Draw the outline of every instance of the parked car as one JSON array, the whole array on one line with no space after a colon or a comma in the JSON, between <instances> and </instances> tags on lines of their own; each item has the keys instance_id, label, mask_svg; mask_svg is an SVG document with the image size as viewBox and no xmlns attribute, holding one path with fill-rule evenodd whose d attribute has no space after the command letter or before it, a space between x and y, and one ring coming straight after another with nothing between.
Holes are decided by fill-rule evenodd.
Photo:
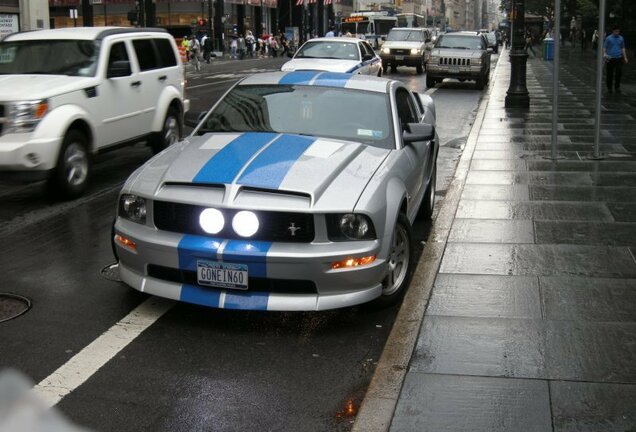
<instances>
[{"instance_id":1,"label":"parked car","mask_svg":"<svg viewBox=\"0 0 636 432\"><path fill-rule=\"evenodd\" d=\"M304 43L294 54L291 60L281 66L281 71L315 70L380 76L383 74L382 61L367 41L355 38L343 37L326 37L311 39Z\"/></svg>"},{"instance_id":2,"label":"parked car","mask_svg":"<svg viewBox=\"0 0 636 432\"><path fill-rule=\"evenodd\" d=\"M126 143L147 140L157 153L180 139L184 113L190 104L184 97L184 71L176 44L172 36L162 29L99 27L79 27L9 34L0 43L0 177L28 181L47 180L53 192L63 198L74 198L85 192L91 173L91 155Z\"/></svg>"},{"instance_id":3,"label":"parked car","mask_svg":"<svg viewBox=\"0 0 636 432\"><path fill-rule=\"evenodd\" d=\"M427 66L426 87L433 87L445 78L453 78L461 81L474 80L478 89L483 89L489 79L491 61L490 56L492 49L488 48L485 36L477 32L455 32L443 34L439 37L431 51L431 56Z\"/></svg>"},{"instance_id":4,"label":"parked car","mask_svg":"<svg viewBox=\"0 0 636 432\"><path fill-rule=\"evenodd\" d=\"M415 67L418 74L422 74L426 66L426 59L425 57L427 45L431 43L431 30L424 28L396 28L391 29L381 50L380 55L382 62L383 69L387 72L390 65L392 72L397 72L397 66L406 66Z\"/></svg>"},{"instance_id":5,"label":"parked car","mask_svg":"<svg viewBox=\"0 0 636 432\"><path fill-rule=\"evenodd\" d=\"M439 144L435 131L435 109L431 97L410 91L402 82L377 77L316 71L266 73L246 77L233 86L202 119L189 137L158 155L132 174L121 190L112 237L122 280L133 288L154 295L219 308L269 310L321 310L351 306L372 301L382 305L394 304L407 289L415 263L411 225L417 216L430 219L434 207L436 166Z\"/></svg>"}]
</instances>

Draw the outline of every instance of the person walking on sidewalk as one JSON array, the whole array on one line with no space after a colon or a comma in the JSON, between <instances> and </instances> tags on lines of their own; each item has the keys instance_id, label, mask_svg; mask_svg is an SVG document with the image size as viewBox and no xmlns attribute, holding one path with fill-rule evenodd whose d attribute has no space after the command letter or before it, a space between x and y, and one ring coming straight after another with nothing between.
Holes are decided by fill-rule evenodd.
<instances>
[{"instance_id":1,"label":"person walking on sidewalk","mask_svg":"<svg viewBox=\"0 0 636 432\"><path fill-rule=\"evenodd\" d=\"M533 48L533 41L532 34L528 31L525 36L525 45L524 50L527 54L527 52L529 48L531 52L532 51L533 56L536 57L536 53Z\"/></svg>"},{"instance_id":2,"label":"person walking on sidewalk","mask_svg":"<svg viewBox=\"0 0 636 432\"><path fill-rule=\"evenodd\" d=\"M624 63L628 63L625 47L625 42L623 37L620 33L620 29L617 25L612 28L612 34L607 37L603 45L603 52L606 63L606 82L608 90L611 94L613 90L618 93L620 92L620 88L622 73L622 68Z\"/></svg>"}]
</instances>

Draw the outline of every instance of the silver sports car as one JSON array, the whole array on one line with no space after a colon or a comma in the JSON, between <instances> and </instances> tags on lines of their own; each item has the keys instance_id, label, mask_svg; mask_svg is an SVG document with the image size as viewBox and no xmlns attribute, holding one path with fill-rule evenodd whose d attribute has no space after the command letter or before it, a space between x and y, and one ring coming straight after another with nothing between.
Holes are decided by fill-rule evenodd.
<instances>
[{"instance_id":1,"label":"silver sports car","mask_svg":"<svg viewBox=\"0 0 636 432\"><path fill-rule=\"evenodd\" d=\"M118 258L121 279L135 289L158 296L219 308L261 310L325 310L375 301L381 305L392 304L402 296L409 283L415 263L411 225L416 217L430 218L433 211L438 140L435 131L435 112L432 98L412 92L400 82L376 77L315 71L262 73L242 79L205 115L188 138L158 154L129 177L120 194L113 232L114 249Z\"/></svg>"}]
</instances>

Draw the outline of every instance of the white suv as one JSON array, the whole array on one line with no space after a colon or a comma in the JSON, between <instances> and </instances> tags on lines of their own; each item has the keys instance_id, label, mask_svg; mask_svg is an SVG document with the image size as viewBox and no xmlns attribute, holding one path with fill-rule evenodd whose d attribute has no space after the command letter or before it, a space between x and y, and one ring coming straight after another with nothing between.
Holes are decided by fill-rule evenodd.
<instances>
[{"instance_id":1,"label":"white suv","mask_svg":"<svg viewBox=\"0 0 636 432\"><path fill-rule=\"evenodd\" d=\"M48 180L53 192L63 198L77 197L85 191L91 171L91 155L123 144L147 140L156 153L180 139L184 113L190 106L184 95L184 70L175 41L164 29L151 29L103 27L78 27L9 34L0 43L0 178L16 179L29 181Z\"/></svg>"}]
</instances>

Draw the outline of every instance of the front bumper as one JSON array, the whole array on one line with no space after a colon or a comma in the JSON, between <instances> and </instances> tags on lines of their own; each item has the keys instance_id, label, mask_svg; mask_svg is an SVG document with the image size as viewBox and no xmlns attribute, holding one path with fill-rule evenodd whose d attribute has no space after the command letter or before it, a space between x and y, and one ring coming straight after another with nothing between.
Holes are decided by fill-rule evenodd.
<instances>
[{"instance_id":1,"label":"front bumper","mask_svg":"<svg viewBox=\"0 0 636 432\"><path fill-rule=\"evenodd\" d=\"M32 138L32 134L28 133L20 134L6 134L0 137L0 169L3 173L2 177L13 177L25 180L38 180L46 178L46 173L55 167L56 162L63 137L50 138L37 140Z\"/></svg>"},{"instance_id":2,"label":"front bumper","mask_svg":"<svg viewBox=\"0 0 636 432\"><path fill-rule=\"evenodd\" d=\"M380 250L379 240L371 241L332 243L309 243L297 244L239 241L230 241L205 237L166 232L118 218L115 227L115 232L135 242L136 252L116 242L122 280L136 290L171 299L218 308L251 310L314 311L346 307L368 302L380 296L387 267L385 258L379 257L371 264L347 269L331 270L331 263L351 257L358 257L378 254ZM248 266L250 286L263 286L254 282L266 280L285 282L285 290L254 289L242 290L225 289L198 285L196 279L197 260L220 261ZM314 292L295 292L295 286L315 286ZM161 275L170 273L181 275L184 279L166 278ZM156 268L164 269L164 273L152 271Z\"/></svg>"},{"instance_id":3,"label":"front bumper","mask_svg":"<svg viewBox=\"0 0 636 432\"><path fill-rule=\"evenodd\" d=\"M427 76L431 78L451 78L460 79L475 80L484 74L481 66L452 66L433 64L430 61L427 65Z\"/></svg>"},{"instance_id":4,"label":"front bumper","mask_svg":"<svg viewBox=\"0 0 636 432\"><path fill-rule=\"evenodd\" d=\"M381 54L381 58L384 63L388 63L393 65L411 66L415 67L424 63L422 55L401 55L385 54Z\"/></svg>"}]
</instances>

